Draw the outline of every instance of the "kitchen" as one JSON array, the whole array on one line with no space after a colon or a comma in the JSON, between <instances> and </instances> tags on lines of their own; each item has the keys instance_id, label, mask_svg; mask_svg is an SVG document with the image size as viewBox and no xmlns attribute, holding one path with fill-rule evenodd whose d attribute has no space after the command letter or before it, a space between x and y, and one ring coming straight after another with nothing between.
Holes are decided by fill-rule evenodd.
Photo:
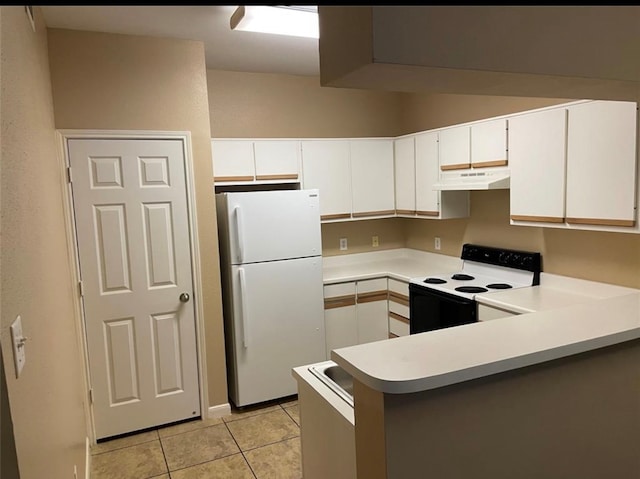
<instances>
[{"instance_id":1,"label":"kitchen","mask_svg":"<svg viewBox=\"0 0 640 479\"><path fill-rule=\"evenodd\" d=\"M49 82L34 65L22 64L15 55L15 75L32 83L4 79L10 71L3 69L3 82L17 98L31 98L49 106L44 112L34 103L12 113L21 120L19 148L29 144L34 158L50 157L55 150L52 133L55 129L81 128L192 131L192 138L201 245L217 243L211 197L210 137L256 137L311 138L391 136L562 103L568 99L406 93L320 88L316 79L298 76L206 70L202 58L202 48L193 42L51 29L34 43L25 30L16 32L4 22L17 18L2 10L2 35L18 35L18 45L38 52L40 61L48 56L53 94L47 93ZM509 191L471 192L471 217L445 221L396 218L326 224L322 227L323 256L328 256L406 247L434 253L434 237L441 238L441 253L458 258L463 243L480 243L542 252L546 272L639 288L638 236L629 234L509 226ZM65 330L28 331L44 354L28 358L25 378L28 388L8 379L13 418L20 455L39 454L46 443L69 452L55 462L56 471L67 470L70 463L83 464L86 421L81 411L84 391L73 322L67 321ZM3 262L3 273L19 280L13 288L3 287L3 309L11 319L22 307L15 298L34 298L31 318L46 316L37 303L66 317L74 317L71 286L58 285L60 275L71 277L66 257L62 209L49 204L43 217L39 210L20 210L3 220L3 251L14 251L21 270L32 272L27 276ZM217 254L202 255L205 297L207 368L210 406L227 403ZM59 173L58 164L49 160L46 171L11 169L17 184L27 186L21 193L15 192L17 204L29 205L41 196L29 186L35 179L47 192L47 198L62 196L55 180ZM67 387L46 398L35 399L45 393L46 375L30 377L29 361L44 363L55 355L73 373L54 376ZM42 232L40 224L47 224L50 242L33 242L20 235L17 245L4 237L5 221L14 221L20 232L26 227ZM22 459L23 477L42 477L38 464ZM34 422L45 421L54 421L48 433L36 429ZM348 237L348 251L339 251L339 238ZM9 346L3 342L5 365L11 364ZM144 78L159 77L167 79L150 87ZM46 333L60 338L54 346L43 340ZM7 207L5 193L13 190L3 182L3 216ZM371 247L371 236L380 238L379 248ZM43 294L43 290L58 291L57 299ZM15 253L20 242L29 254ZM37 110L37 123L26 112ZM3 103L3 115L12 110ZM58 411L58 418L51 418L50 411ZM45 122L44 132L35 126ZM3 174L7 161L3 152ZM50 259L42 265L43 254ZM172 111L171 119L162 113ZM186 70L190 75L175 75Z\"/></svg>"}]
</instances>

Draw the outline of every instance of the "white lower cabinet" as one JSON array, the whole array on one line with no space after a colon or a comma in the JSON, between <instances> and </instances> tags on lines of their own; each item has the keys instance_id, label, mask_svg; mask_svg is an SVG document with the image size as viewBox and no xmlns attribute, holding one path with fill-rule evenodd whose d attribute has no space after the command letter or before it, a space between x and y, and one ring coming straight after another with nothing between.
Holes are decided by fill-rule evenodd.
<instances>
[{"instance_id":1,"label":"white lower cabinet","mask_svg":"<svg viewBox=\"0 0 640 479\"><path fill-rule=\"evenodd\" d=\"M375 279L358 281L356 285L357 294L356 301L357 305L356 309L358 332L358 344L382 340L388 338L387 304L387 277Z\"/></svg>"},{"instance_id":2,"label":"white lower cabinet","mask_svg":"<svg viewBox=\"0 0 640 479\"><path fill-rule=\"evenodd\" d=\"M408 283L390 278L388 280L388 289L389 293L388 300L388 306L389 338L410 335L409 316L409 288Z\"/></svg>"},{"instance_id":3,"label":"white lower cabinet","mask_svg":"<svg viewBox=\"0 0 640 479\"><path fill-rule=\"evenodd\" d=\"M367 280L327 285L324 286L325 327L327 359L330 359L331 350L388 338L387 281L386 277Z\"/></svg>"},{"instance_id":4,"label":"white lower cabinet","mask_svg":"<svg viewBox=\"0 0 640 479\"><path fill-rule=\"evenodd\" d=\"M326 356L329 360L331 350L358 344L358 332L356 314L356 282L324 285L324 306L326 345Z\"/></svg>"}]
</instances>

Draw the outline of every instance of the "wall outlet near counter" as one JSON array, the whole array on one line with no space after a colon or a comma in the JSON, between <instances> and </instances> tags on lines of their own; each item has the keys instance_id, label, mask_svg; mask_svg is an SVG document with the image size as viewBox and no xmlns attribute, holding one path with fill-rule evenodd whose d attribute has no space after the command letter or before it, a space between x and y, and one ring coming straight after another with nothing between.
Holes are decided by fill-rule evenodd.
<instances>
[{"instance_id":1,"label":"wall outlet near counter","mask_svg":"<svg viewBox=\"0 0 640 479\"><path fill-rule=\"evenodd\" d=\"M441 248L441 242L440 237L435 237L434 246L435 250L440 250Z\"/></svg>"},{"instance_id":2,"label":"wall outlet near counter","mask_svg":"<svg viewBox=\"0 0 640 479\"><path fill-rule=\"evenodd\" d=\"M379 237L377 236L372 236L372 247L378 247L379 245Z\"/></svg>"},{"instance_id":3,"label":"wall outlet near counter","mask_svg":"<svg viewBox=\"0 0 640 479\"><path fill-rule=\"evenodd\" d=\"M341 251L345 251L348 249L347 244L347 238L340 238L339 243L339 248Z\"/></svg>"}]
</instances>

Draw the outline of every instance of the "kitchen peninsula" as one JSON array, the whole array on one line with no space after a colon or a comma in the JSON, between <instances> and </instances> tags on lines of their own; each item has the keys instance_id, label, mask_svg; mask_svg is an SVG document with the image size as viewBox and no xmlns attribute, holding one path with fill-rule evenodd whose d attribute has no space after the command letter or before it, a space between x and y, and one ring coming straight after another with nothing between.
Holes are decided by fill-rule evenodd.
<instances>
[{"instance_id":1,"label":"kitchen peninsula","mask_svg":"<svg viewBox=\"0 0 640 479\"><path fill-rule=\"evenodd\" d=\"M640 476L640 359L640 291L631 289L542 274L540 286L518 290L519 298L512 298L516 291L477 296L478 302L509 308L521 315L338 349L331 352L331 359L353 376L356 469L358 478L382 478L493 479L628 478ZM304 461L304 403L301 399L303 455ZM335 273L339 269L330 261L326 268ZM357 279L343 270L344 278Z\"/></svg>"}]
</instances>

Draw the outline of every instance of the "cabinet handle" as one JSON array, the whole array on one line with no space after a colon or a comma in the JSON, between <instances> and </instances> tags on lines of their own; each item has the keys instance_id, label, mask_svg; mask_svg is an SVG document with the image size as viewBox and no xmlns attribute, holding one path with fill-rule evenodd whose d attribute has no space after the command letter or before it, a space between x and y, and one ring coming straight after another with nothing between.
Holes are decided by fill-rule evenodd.
<instances>
[{"instance_id":1,"label":"cabinet handle","mask_svg":"<svg viewBox=\"0 0 640 479\"><path fill-rule=\"evenodd\" d=\"M528 215L511 215L511 220L516 221L544 222L551 223L563 223L565 218L561 217L535 216Z\"/></svg>"},{"instance_id":2,"label":"cabinet handle","mask_svg":"<svg viewBox=\"0 0 640 479\"><path fill-rule=\"evenodd\" d=\"M594 218L566 218L566 223L579 224L595 225L610 226L616 226L631 227L635 226L635 221L633 220L602 219Z\"/></svg>"}]
</instances>

